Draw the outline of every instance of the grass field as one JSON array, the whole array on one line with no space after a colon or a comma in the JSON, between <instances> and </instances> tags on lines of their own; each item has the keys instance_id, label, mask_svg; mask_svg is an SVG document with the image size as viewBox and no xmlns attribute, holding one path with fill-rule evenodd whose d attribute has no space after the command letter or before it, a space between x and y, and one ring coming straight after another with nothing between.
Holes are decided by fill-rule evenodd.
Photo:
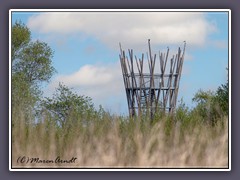
<instances>
[{"instance_id":1,"label":"grass field","mask_svg":"<svg viewBox=\"0 0 240 180\"><path fill-rule=\"evenodd\" d=\"M44 117L41 123L26 123L24 113L18 113L18 115L13 117L13 122L12 131L12 167L36 167L47 167L51 168L62 167L142 167L151 168L149 167L170 168L187 167L191 168L195 167L214 168L228 168L228 117L221 118L215 126L204 123L197 123L191 119L187 124L184 120L176 120L176 118L166 117L156 118L152 124L147 120L135 120L106 114L100 118L92 119L91 123L83 123L83 119L79 117L67 125L63 128L56 126L52 121L50 117ZM62 161L55 162L56 157ZM68 161L73 158L78 158L73 161ZM39 158L34 160L33 158Z\"/></svg>"}]
</instances>

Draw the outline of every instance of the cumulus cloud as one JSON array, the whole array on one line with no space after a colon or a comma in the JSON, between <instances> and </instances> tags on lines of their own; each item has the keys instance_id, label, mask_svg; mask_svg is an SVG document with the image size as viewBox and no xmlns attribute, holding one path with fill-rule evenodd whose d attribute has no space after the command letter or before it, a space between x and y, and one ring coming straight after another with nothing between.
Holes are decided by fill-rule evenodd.
<instances>
[{"instance_id":1,"label":"cumulus cloud","mask_svg":"<svg viewBox=\"0 0 240 180\"><path fill-rule=\"evenodd\" d=\"M119 62L113 64L106 64L108 65L98 64L90 65L88 64L83 66L77 71L73 73L65 75L59 75L53 79L45 91L50 95L58 85L60 82L75 90L72 90L80 95L83 95L91 97L96 106L101 104L107 109L111 109L117 112L120 104L121 108L125 108L126 103L124 87L121 71ZM114 99L114 102L111 100Z\"/></svg>"},{"instance_id":2,"label":"cumulus cloud","mask_svg":"<svg viewBox=\"0 0 240 180\"><path fill-rule=\"evenodd\" d=\"M28 25L31 29L40 33L48 33L64 35L68 35L74 33L79 33L85 36L92 36L109 46L118 48L118 42L121 41L124 45L136 48L136 46L145 46L145 41L148 39L153 39L152 44L178 44L186 40L188 44L195 45L203 45L206 41L208 34L215 31L216 29L215 25L207 21L203 13L197 12L49 12L47 13L43 13L32 16L28 21Z\"/></svg>"},{"instance_id":3,"label":"cumulus cloud","mask_svg":"<svg viewBox=\"0 0 240 180\"><path fill-rule=\"evenodd\" d=\"M69 85L74 86L95 86L102 85L106 84L110 82L115 78L113 73L111 72L112 70L102 66L103 67L99 66L99 67L92 65L86 65L82 67L78 71L70 75L62 75L58 77L58 79L68 83Z\"/></svg>"}]
</instances>

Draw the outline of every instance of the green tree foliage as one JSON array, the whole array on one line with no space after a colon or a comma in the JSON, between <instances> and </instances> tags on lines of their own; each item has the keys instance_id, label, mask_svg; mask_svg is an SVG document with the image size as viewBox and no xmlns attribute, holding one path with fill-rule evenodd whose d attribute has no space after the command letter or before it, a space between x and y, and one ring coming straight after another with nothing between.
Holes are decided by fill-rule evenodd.
<instances>
[{"instance_id":1,"label":"green tree foliage","mask_svg":"<svg viewBox=\"0 0 240 180\"><path fill-rule=\"evenodd\" d=\"M210 91L205 91L199 90L195 95L192 100L197 103L197 105L193 111L193 112L197 111L197 113L201 116L203 121L210 123L213 125L215 124L217 119L219 120L222 117L226 115L228 115L228 108L229 110L228 101L228 95L229 97L228 90L228 83L224 85L221 85L216 92Z\"/></svg>"},{"instance_id":2,"label":"green tree foliage","mask_svg":"<svg viewBox=\"0 0 240 180\"><path fill-rule=\"evenodd\" d=\"M16 60L18 57L20 51L30 42L31 38L31 33L29 29L22 23L21 22L17 22L13 25L12 29L11 36L12 47L11 45L11 53L12 61Z\"/></svg>"},{"instance_id":3,"label":"green tree foliage","mask_svg":"<svg viewBox=\"0 0 240 180\"><path fill-rule=\"evenodd\" d=\"M214 116L216 115L215 113L215 109L214 109L216 106L215 96L214 92L210 91L205 91L199 90L195 95L192 100L197 103L197 105L195 109L202 118L203 121L208 122L213 122Z\"/></svg>"},{"instance_id":4,"label":"green tree foliage","mask_svg":"<svg viewBox=\"0 0 240 180\"><path fill-rule=\"evenodd\" d=\"M79 96L78 94L74 93L66 86L60 83L59 82L59 86L56 90L52 97L53 98L46 98L42 101L42 105L44 109L52 115L60 126L63 127L68 123L69 123L70 119L75 120L79 119L80 118L86 120L88 120L95 115L96 111L95 112L94 106L90 98L86 96Z\"/></svg>"},{"instance_id":5,"label":"green tree foliage","mask_svg":"<svg viewBox=\"0 0 240 180\"><path fill-rule=\"evenodd\" d=\"M55 70L52 64L53 50L44 42L38 41L32 41L31 37L31 33L29 29L26 25L21 22L17 22L12 26L11 37L11 43L12 73L12 105L13 109L21 107L25 111L33 108L38 100L41 94L39 87L39 82L49 81Z\"/></svg>"},{"instance_id":6,"label":"green tree foliage","mask_svg":"<svg viewBox=\"0 0 240 180\"><path fill-rule=\"evenodd\" d=\"M18 57L19 59L14 61L13 66L13 73L23 73L25 77L25 81L26 81L30 84L36 84L40 82L47 81L50 79L54 72L55 71L52 65L51 66L52 62L51 60L53 56L53 52L49 46L46 43L38 41L28 43L26 47L19 52Z\"/></svg>"},{"instance_id":7,"label":"green tree foliage","mask_svg":"<svg viewBox=\"0 0 240 180\"><path fill-rule=\"evenodd\" d=\"M228 115L229 111L229 86L228 81L226 84L222 84L217 90L216 95L216 99L224 113L227 115Z\"/></svg>"}]
</instances>

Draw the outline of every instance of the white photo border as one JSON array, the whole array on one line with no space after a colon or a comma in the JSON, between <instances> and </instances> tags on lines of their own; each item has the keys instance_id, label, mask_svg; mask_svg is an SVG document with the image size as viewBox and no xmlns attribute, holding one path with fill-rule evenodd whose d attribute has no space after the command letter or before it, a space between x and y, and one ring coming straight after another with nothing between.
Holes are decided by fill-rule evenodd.
<instances>
[{"instance_id":1,"label":"white photo border","mask_svg":"<svg viewBox=\"0 0 240 180\"><path fill-rule=\"evenodd\" d=\"M9 12L9 171L231 171L231 10L229 9L10 9ZM141 168L115 167L111 168L97 167L99 168L91 167L82 167L60 168L12 168L12 133L11 129L12 125L11 112L11 57L11 39L12 17L12 12L227 12L228 14L228 70L229 92L229 112L228 123L229 121L228 128L228 168L198 168L200 167L194 168L195 167L189 168L168 168L170 167L164 168Z\"/></svg>"}]
</instances>

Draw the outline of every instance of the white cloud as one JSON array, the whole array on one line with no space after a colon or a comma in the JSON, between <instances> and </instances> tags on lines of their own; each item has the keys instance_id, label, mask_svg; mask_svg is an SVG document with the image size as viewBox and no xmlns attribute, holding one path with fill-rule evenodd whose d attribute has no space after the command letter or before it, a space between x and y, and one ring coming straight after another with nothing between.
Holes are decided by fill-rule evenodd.
<instances>
[{"instance_id":1,"label":"white cloud","mask_svg":"<svg viewBox=\"0 0 240 180\"><path fill-rule=\"evenodd\" d=\"M95 86L102 85L106 84L110 82L115 78L113 72L112 74L112 70L107 68L103 66L101 67L100 65L99 67L92 65L86 65L82 67L78 71L70 75L62 75L58 77L58 79L64 82L68 82L69 85L74 86Z\"/></svg>"},{"instance_id":2,"label":"white cloud","mask_svg":"<svg viewBox=\"0 0 240 180\"><path fill-rule=\"evenodd\" d=\"M40 33L49 33L61 35L68 35L74 33L79 33L85 36L92 36L111 47L118 48L118 42L121 41L124 46L133 48L145 46L146 39L151 39L153 44L181 44L185 39L189 45L203 45L206 41L208 34L216 30L216 28L214 24L207 21L203 13L195 12L127 12L54 12L49 12L32 16L28 21L28 25L31 29Z\"/></svg>"},{"instance_id":3,"label":"white cloud","mask_svg":"<svg viewBox=\"0 0 240 180\"><path fill-rule=\"evenodd\" d=\"M114 111L118 112L117 109L121 106L126 112L126 103L124 87L120 66L119 62L114 64L102 65L101 64L89 65L82 66L78 71L71 74L65 75L60 75L54 78L45 91L45 95L51 94L58 85L60 81L61 82L69 87L74 89L73 91L78 93L79 95L83 95L88 96L92 98L95 105L97 106L101 104L107 109L110 109ZM112 101L114 98L114 102Z\"/></svg>"}]
</instances>

